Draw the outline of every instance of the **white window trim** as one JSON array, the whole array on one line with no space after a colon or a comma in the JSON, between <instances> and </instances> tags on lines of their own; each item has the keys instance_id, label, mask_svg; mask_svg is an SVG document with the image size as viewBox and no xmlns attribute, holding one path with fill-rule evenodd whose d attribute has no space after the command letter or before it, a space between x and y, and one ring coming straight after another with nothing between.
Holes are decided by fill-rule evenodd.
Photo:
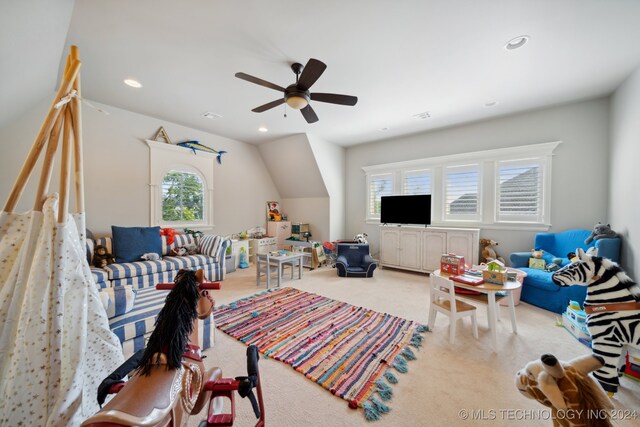
<instances>
[{"instance_id":1,"label":"white window trim","mask_svg":"<svg viewBox=\"0 0 640 427\"><path fill-rule=\"evenodd\" d=\"M465 153L368 166L362 168L366 175L367 205L365 219L366 224L380 224L379 218L370 218L368 214L369 198L369 176L387 173L394 174L394 195L402 194L402 172L421 169L432 169L432 204L431 208L432 216L431 226L481 227L487 229L521 230L532 231L545 231L551 228L551 204L552 160L553 152L562 141L551 142ZM518 160L532 158L544 159L543 208L543 223L517 222L496 222L496 162L504 160ZM446 221L444 215L445 207L443 190L441 194L434 194L436 189L443 189L445 184L444 175L444 167L466 163L479 163L481 168L480 189L480 209L482 221ZM495 190L482 191L491 188Z\"/></svg>"},{"instance_id":2,"label":"white window trim","mask_svg":"<svg viewBox=\"0 0 640 427\"><path fill-rule=\"evenodd\" d=\"M216 155L204 152L198 152L196 156L190 149L157 141L145 140L150 149L150 175L149 179L150 195L150 225L175 228L196 228L202 230L207 230L214 227L214 207L213 198L214 166ZM182 171L197 174L202 179L204 187L204 208L203 213L204 219L200 221L164 221L162 217L162 184L165 176L170 170Z\"/></svg>"}]
</instances>

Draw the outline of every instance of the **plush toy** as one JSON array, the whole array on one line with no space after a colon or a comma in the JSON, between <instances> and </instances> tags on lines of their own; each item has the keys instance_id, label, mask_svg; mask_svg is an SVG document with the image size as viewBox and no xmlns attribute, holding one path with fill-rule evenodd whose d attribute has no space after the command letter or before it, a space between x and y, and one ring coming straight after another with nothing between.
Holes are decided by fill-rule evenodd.
<instances>
[{"instance_id":1,"label":"plush toy","mask_svg":"<svg viewBox=\"0 0 640 427\"><path fill-rule=\"evenodd\" d=\"M516 386L523 395L537 401L550 408L553 426L613 426L608 414L614 406L601 388L588 374L604 365L604 361L601 357L590 354L576 358L568 362L561 362L554 356L550 354L545 354L538 360L530 362L522 369L516 373ZM572 417L570 421L567 417L569 413Z\"/></svg>"},{"instance_id":2,"label":"plush toy","mask_svg":"<svg viewBox=\"0 0 640 427\"><path fill-rule=\"evenodd\" d=\"M538 249L532 249L531 252L531 257L536 259L540 259L542 258L544 254L544 250Z\"/></svg>"},{"instance_id":3,"label":"plush toy","mask_svg":"<svg viewBox=\"0 0 640 427\"><path fill-rule=\"evenodd\" d=\"M367 239L367 235L366 233L362 233L356 235L353 240L358 243L366 244L368 243Z\"/></svg>"},{"instance_id":4,"label":"plush toy","mask_svg":"<svg viewBox=\"0 0 640 427\"><path fill-rule=\"evenodd\" d=\"M601 224L599 221L594 227L590 235L585 241L584 243L588 245L594 240L597 240L603 238L610 238L617 237L617 233L611 230L610 224Z\"/></svg>"},{"instance_id":5,"label":"plush toy","mask_svg":"<svg viewBox=\"0 0 640 427\"><path fill-rule=\"evenodd\" d=\"M574 262L578 261L578 258L575 252L569 252L567 255L567 259L568 257L569 261Z\"/></svg>"},{"instance_id":6,"label":"plush toy","mask_svg":"<svg viewBox=\"0 0 640 427\"><path fill-rule=\"evenodd\" d=\"M161 236L165 236L167 245L170 245L174 243L176 231L174 229L170 228L161 228L160 230L160 234Z\"/></svg>"},{"instance_id":7,"label":"plush toy","mask_svg":"<svg viewBox=\"0 0 640 427\"><path fill-rule=\"evenodd\" d=\"M494 260L497 260L504 264L505 262L503 258L497 255L495 251L492 246L497 246L498 244L497 242L490 239L480 239L481 252L481 256L480 263L487 263Z\"/></svg>"},{"instance_id":8,"label":"plush toy","mask_svg":"<svg viewBox=\"0 0 640 427\"><path fill-rule=\"evenodd\" d=\"M187 256L188 254L188 249L185 247L175 247L177 248L172 248L170 253L172 257L173 256Z\"/></svg>"},{"instance_id":9,"label":"plush toy","mask_svg":"<svg viewBox=\"0 0 640 427\"><path fill-rule=\"evenodd\" d=\"M552 263L546 264L545 269L546 271L551 272L557 271L560 267L560 264L553 262Z\"/></svg>"},{"instance_id":10,"label":"plush toy","mask_svg":"<svg viewBox=\"0 0 640 427\"><path fill-rule=\"evenodd\" d=\"M112 254L108 252L106 247L102 245L97 245L95 248L93 257L92 262L93 266L99 268L103 268L110 264L115 263L115 258Z\"/></svg>"},{"instance_id":11,"label":"plush toy","mask_svg":"<svg viewBox=\"0 0 640 427\"><path fill-rule=\"evenodd\" d=\"M205 234L201 231L185 228L184 231L185 234L189 234L193 236L196 241L204 235Z\"/></svg>"},{"instance_id":12,"label":"plush toy","mask_svg":"<svg viewBox=\"0 0 640 427\"><path fill-rule=\"evenodd\" d=\"M160 260L160 255L156 253L146 253L141 256L142 261L143 260L148 261L155 261Z\"/></svg>"}]
</instances>

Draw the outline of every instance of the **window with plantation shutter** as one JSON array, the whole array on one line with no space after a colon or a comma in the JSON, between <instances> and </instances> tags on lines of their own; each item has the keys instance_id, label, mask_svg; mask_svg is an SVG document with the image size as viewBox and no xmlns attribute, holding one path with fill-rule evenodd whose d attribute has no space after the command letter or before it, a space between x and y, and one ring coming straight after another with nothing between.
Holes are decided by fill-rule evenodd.
<instances>
[{"instance_id":1,"label":"window with plantation shutter","mask_svg":"<svg viewBox=\"0 0 640 427\"><path fill-rule=\"evenodd\" d=\"M368 176L368 218L373 219L380 219L381 196L389 196L393 194L393 188L394 186L392 174L378 174Z\"/></svg>"},{"instance_id":2,"label":"window with plantation shutter","mask_svg":"<svg viewBox=\"0 0 640 427\"><path fill-rule=\"evenodd\" d=\"M431 194L431 187L432 177L431 170L426 169L424 170L419 170L404 172L402 180L402 195L416 195Z\"/></svg>"},{"instance_id":3,"label":"window with plantation shutter","mask_svg":"<svg viewBox=\"0 0 640 427\"><path fill-rule=\"evenodd\" d=\"M464 166L452 166L445 168L445 220L454 220L477 221L481 219L480 210L480 165L466 165Z\"/></svg>"},{"instance_id":4,"label":"window with plantation shutter","mask_svg":"<svg viewBox=\"0 0 640 427\"><path fill-rule=\"evenodd\" d=\"M544 162L540 159L530 159L526 160L499 161L497 167L496 222L530 222L539 223L543 222L543 213L544 187L543 183L544 173Z\"/></svg>"}]
</instances>

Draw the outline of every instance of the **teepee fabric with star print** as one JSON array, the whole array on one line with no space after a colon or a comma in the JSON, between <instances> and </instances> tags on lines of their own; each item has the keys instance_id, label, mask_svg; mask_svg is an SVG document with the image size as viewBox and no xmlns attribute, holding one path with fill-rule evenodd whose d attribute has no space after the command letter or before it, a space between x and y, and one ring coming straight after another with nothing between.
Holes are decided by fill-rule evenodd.
<instances>
[{"instance_id":1,"label":"teepee fabric with star print","mask_svg":"<svg viewBox=\"0 0 640 427\"><path fill-rule=\"evenodd\" d=\"M118 338L109 331L106 313L99 299L97 287L92 277L82 242L84 237L77 224L84 224L83 214L69 215L64 223L57 223L58 196L54 194L47 199L41 212L32 211L21 214L0 212L0 356L0 426L76 426L98 410L96 395L98 385L109 373L124 361Z\"/></svg>"}]
</instances>

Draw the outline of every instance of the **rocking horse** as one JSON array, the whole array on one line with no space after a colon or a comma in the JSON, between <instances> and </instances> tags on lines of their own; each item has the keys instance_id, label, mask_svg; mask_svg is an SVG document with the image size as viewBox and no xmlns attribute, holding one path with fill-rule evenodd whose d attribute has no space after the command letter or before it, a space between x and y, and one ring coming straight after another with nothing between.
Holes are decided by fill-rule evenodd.
<instances>
[{"instance_id":1,"label":"rocking horse","mask_svg":"<svg viewBox=\"0 0 640 427\"><path fill-rule=\"evenodd\" d=\"M233 393L236 389L242 397L249 397L259 420L257 426L264 426L264 411L258 371L258 347L250 346L247 351L249 376L234 379L222 378L221 368L215 368L205 371L200 347L197 344L197 319L205 319L212 313L215 303L208 290L219 289L219 283L204 283L203 271L180 270L176 276L174 284L157 284L156 289L171 290L166 299L165 305L159 313L154 330L145 349L135 354L105 379L98 389L98 402L102 405L107 395L117 393L99 412L85 421L81 427L119 427L123 426L176 427L187 425L189 416L199 413L208 404L208 418L201 422L200 426L232 426L235 415ZM231 414L221 414L224 396L231 400ZM258 388L258 402L253 395L252 388ZM131 377L126 383L121 379L131 373Z\"/></svg>"}]
</instances>

